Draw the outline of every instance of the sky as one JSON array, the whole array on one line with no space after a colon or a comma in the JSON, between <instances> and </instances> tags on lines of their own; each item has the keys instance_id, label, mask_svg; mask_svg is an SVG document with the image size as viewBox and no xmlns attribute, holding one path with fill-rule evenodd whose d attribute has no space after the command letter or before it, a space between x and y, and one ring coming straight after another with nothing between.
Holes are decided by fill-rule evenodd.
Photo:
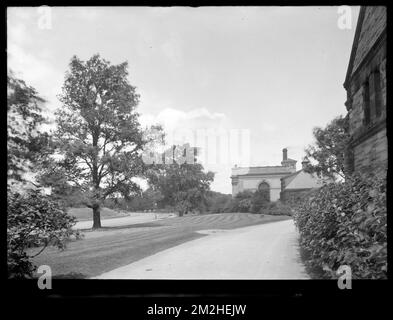
<instances>
[{"instance_id":1,"label":"sky","mask_svg":"<svg viewBox=\"0 0 393 320\"><path fill-rule=\"evenodd\" d=\"M288 157L298 161L296 168L300 169L305 147L313 142L312 129L317 126L324 126L336 116L345 114L346 95L343 85L355 31L359 7L352 7L345 29L339 27L340 12L338 7L202 7L198 8L178 7L20 7L7 9L7 43L8 67L38 91L47 101L45 108L49 116L61 106L57 96L60 92L71 57L76 55L84 61L97 53L113 64L129 61L129 81L141 96L138 110L142 125L161 123L168 136L188 137L191 143L205 149L204 168L215 172L215 179L211 186L212 190L231 194L231 169L234 165L251 166L280 165L283 148L288 148ZM214 138L198 140L198 131Z\"/></svg>"}]
</instances>

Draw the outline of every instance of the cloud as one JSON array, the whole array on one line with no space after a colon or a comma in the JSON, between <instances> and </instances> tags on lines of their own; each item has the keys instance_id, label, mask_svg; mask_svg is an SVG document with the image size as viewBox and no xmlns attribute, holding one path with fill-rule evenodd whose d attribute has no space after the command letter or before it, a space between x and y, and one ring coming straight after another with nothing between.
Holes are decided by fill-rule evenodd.
<instances>
[{"instance_id":1,"label":"cloud","mask_svg":"<svg viewBox=\"0 0 393 320\"><path fill-rule=\"evenodd\" d=\"M32 20L28 20L30 11L16 10L8 17L7 26L8 33L7 36L7 58L8 68L14 71L17 77L22 78L29 85L33 86L44 99L48 102L47 106L50 110L56 108L56 96L59 92L63 78L62 74L55 69L50 62L53 55L51 50L47 48L43 48L37 53L33 54L33 51L29 50L30 46L34 45L30 28L28 28ZM34 17L30 15L30 18Z\"/></svg>"},{"instance_id":2,"label":"cloud","mask_svg":"<svg viewBox=\"0 0 393 320\"><path fill-rule=\"evenodd\" d=\"M200 108L194 109L190 111L184 111L174 108L168 107L159 112L157 115L147 114L142 114L140 118L141 124L144 125L161 124L166 131L172 131L187 128L191 129L214 128L220 125L227 119L224 113L211 112L205 108Z\"/></svg>"}]
</instances>

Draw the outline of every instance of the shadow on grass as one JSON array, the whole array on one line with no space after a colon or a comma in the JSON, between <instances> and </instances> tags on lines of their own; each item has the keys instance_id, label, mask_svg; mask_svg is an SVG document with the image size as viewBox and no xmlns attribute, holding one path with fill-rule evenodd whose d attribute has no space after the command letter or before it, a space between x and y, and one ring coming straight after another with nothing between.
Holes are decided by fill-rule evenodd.
<instances>
[{"instance_id":1,"label":"shadow on grass","mask_svg":"<svg viewBox=\"0 0 393 320\"><path fill-rule=\"evenodd\" d=\"M117 230L133 228L138 228L155 227L159 227L166 226L158 223L153 222L151 223L147 223L133 224L117 226L107 227L102 227L98 229L79 229L85 232L94 231L104 231Z\"/></svg>"}]
</instances>

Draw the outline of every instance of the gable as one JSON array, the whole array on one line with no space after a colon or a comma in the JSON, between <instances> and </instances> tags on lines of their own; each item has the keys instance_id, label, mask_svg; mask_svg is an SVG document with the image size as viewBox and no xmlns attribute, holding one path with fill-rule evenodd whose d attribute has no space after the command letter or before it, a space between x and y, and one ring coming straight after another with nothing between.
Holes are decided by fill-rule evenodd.
<instances>
[{"instance_id":1,"label":"gable","mask_svg":"<svg viewBox=\"0 0 393 320\"><path fill-rule=\"evenodd\" d=\"M386 7L382 6L363 6L360 10L353 44L352 47L350 59L345 82L354 74L360 65L386 28Z\"/></svg>"},{"instance_id":2,"label":"gable","mask_svg":"<svg viewBox=\"0 0 393 320\"><path fill-rule=\"evenodd\" d=\"M313 175L302 171L294 177L294 178L287 186L284 190L291 189L299 189L316 188L322 186L322 181Z\"/></svg>"},{"instance_id":3,"label":"gable","mask_svg":"<svg viewBox=\"0 0 393 320\"><path fill-rule=\"evenodd\" d=\"M300 170L296 172L282 178L283 181L285 186L288 186L291 181L303 170Z\"/></svg>"}]
</instances>

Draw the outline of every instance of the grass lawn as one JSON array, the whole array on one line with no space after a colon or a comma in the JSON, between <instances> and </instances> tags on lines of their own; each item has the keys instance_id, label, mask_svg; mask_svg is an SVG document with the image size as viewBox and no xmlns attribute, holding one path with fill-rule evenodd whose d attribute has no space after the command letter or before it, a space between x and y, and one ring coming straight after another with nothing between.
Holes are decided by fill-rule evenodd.
<instances>
[{"instance_id":1,"label":"grass lawn","mask_svg":"<svg viewBox=\"0 0 393 320\"><path fill-rule=\"evenodd\" d=\"M68 210L68 214L76 217L77 221L81 221L92 220L93 214L93 212L91 208L84 207L82 208L69 208ZM120 217L128 216L127 215L127 214L123 212L119 212L108 208L103 207L105 208L101 208L101 219Z\"/></svg>"},{"instance_id":2,"label":"grass lawn","mask_svg":"<svg viewBox=\"0 0 393 320\"><path fill-rule=\"evenodd\" d=\"M86 278L96 276L119 267L129 264L158 252L194 239L205 236L194 231L212 229L231 229L290 219L288 216L273 216L244 213L229 213L225 214L213 214L178 217L149 222L118 227L108 227L101 230L84 232L85 239L70 242L65 251L60 251L55 248L48 248L41 254L32 260L38 266L43 264L51 266L54 278ZM32 255L40 248L33 248L28 254Z\"/></svg>"}]
</instances>

